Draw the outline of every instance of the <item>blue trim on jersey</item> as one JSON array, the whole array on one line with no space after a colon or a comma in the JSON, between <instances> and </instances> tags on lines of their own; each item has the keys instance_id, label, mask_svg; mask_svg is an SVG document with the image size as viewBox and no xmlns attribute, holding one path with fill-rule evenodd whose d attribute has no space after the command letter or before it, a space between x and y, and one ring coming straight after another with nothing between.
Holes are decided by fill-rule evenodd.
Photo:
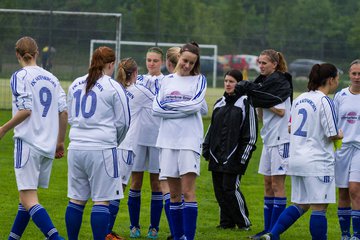
<instances>
[{"instance_id":1,"label":"blue trim on jersey","mask_svg":"<svg viewBox=\"0 0 360 240\"><path fill-rule=\"evenodd\" d=\"M324 96L324 97L328 102L332 112L333 121L335 124L334 123L336 132L338 135L339 130L338 132L337 120L337 116L334 103L332 99L331 100L328 96Z\"/></svg>"},{"instance_id":2,"label":"blue trim on jersey","mask_svg":"<svg viewBox=\"0 0 360 240\"><path fill-rule=\"evenodd\" d=\"M113 163L114 169L114 178L118 178L119 176L118 160L117 154L117 150L116 148L112 148Z\"/></svg>"},{"instance_id":3,"label":"blue trim on jersey","mask_svg":"<svg viewBox=\"0 0 360 240\"><path fill-rule=\"evenodd\" d=\"M201 86L199 92L195 95L193 99L195 99L199 97L201 95L205 88L206 84L206 78L205 76L201 74L199 77L201 77L200 81L202 82L200 82Z\"/></svg>"},{"instance_id":4,"label":"blue trim on jersey","mask_svg":"<svg viewBox=\"0 0 360 240\"><path fill-rule=\"evenodd\" d=\"M128 116L129 121L128 121L127 125L129 126L131 121L131 116L130 112L129 99L127 96L125 88L121 84L117 82L123 91L127 102ZM119 98L121 101L121 97L114 85L113 85L111 80L116 81L111 78L108 78L108 80L110 84L115 90L116 91ZM125 108L123 106L123 108L125 112ZM124 111L124 115L126 114Z\"/></svg>"}]
</instances>

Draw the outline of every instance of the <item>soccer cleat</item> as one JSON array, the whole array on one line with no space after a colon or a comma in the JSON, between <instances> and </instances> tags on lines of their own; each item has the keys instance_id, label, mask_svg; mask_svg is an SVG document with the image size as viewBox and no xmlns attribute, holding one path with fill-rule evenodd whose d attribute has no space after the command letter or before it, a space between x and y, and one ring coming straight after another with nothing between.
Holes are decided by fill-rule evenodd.
<instances>
[{"instance_id":1,"label":"soccer cleat","mask_svg":"<svg viewBox=\"0 0 360 240\"><path fill-rule=\"evenodd\" d=\"M112 232L107 235L105 239L106 240L126 240L123 238L115 232L112 231Z\"/></svg>"},{"instance_id":2,"label":"soccer cleat","mask_svg":"<svg viewBox=\"0 0 360 240\"><path fill-rule=\"evenodd\" d=\"M148 232L147 237L149 239L157 239L158 237L158 231L154 228L150 228Z\"/></svg>"},{"instance_id":3,"label":"soccer cleat","mask_svg":"<svg viewBox=\"0 0 360 240\"><path fill-rule=\"evenodd\" d=\"M354 236L353 236L349 239L352 240L360 240L358 237Z\"/></svg>"},{"instance_id":4,"label":"soccer cleat","mask_svg":"<svg viewBox=\"0 0 360 240\"><path fill-rule=\"evenodd\" d=\"M260 237L260 240L269 240L273 239L272 234L271 233L267 233L263 235Z\"/></svg>"},{"instance_id":5,"label":"soccer cleat","mask_svg":"<svg viewBox=\"0 0 360 240\"><path fill-rule=\"evenodd\" d=\"M139 238L141 236L140 229L136 227L133 227L130 231L130 238Z\"/></svg>"},{"instance_id":6,"label":"soccer cleat","mask_svg":"<svg viewBox=\"0 0 360 240\"><path fill-rule=\"evenodd\" d=\"M255 240L259 240L261 236L262 236L268 232L264 230L254 235L248 237L251 239Z\"/></svg>"}]
</instances>

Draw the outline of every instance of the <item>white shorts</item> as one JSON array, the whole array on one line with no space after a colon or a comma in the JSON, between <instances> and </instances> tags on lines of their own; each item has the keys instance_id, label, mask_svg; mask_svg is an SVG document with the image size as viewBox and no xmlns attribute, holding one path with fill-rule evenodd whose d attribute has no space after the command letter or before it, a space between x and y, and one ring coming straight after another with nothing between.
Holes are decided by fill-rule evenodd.
<instances>
[{"instance_id":1,"label":"white shorts","mask_svg":"<svg viewBox=\"0 0 360 240\"><path fill-rule=\"evenodd\" d=\"M160 151L160 170L161 168L159 179L166 179L167 177L178 178L187 173L194 173L200 176L200 154L197 153L191 150L184 150L166 149L162 148Z\"/></svg>"},{"instance_id":2,"label":"white shorts","mask_svg":"<svg viewBox=\"0 0 360 240\"><path fill-rule=\"evenodd\" d=\"M292 181L291 190L291 202L299 204L321 204L336 203L336 196L335 191L336 193L335 185L334 176L291 176L291 183Z\"/></svg>"},{"instance_id":3,"label":"white shorts","mask_svg":"<svg viewBox=\"0 0 360 240\"><path fill-rule=\"evenodd\" d=\"M17 184L18 190L34 190L39 187L44 188L48 188L52 167L53 159L44 156L36 152L30 145L18 138L15 138L14 157L14 163L15 173Z\"/></svg>"},{"instance_id":4,"label":"white shorts","mask_svg":"<svg viewBox=\"0 0 360 240\"><path fill-rule=\"evenodd\" d=\"M122 184L119 173L119 164L117 154L117 148L112 149L98 150L79 150L69 149L68 154L68 197L75 200L86 201L91 197L93 201L109 201L115 199L119 199L123 198L123 193Z\"/></svg>"},{"instance_id":5,"label":"white shorts","mask_svg":"<svg viewBox=\"0 0 360 240\"><path fill-rule=\"evenodd\" d=\"M269 147L263 146L262 152L260 160L258 173L267 176L281 175L285 175L287 171L288 167L289 155L289 143L285 143L277 146Z\"/></svg>"},{"instance_id":6,"label":"white shorts","mask_svg":"<svg viewBox=\"0 0 360 240\"><path fill-rule=\"evenodd\" d=\"M345 147L347 148L342 148L335 153L335 178L336 186L340 188L348 188L349 186L349 182L360 182L360 149L353 147Z\"/></svg>"},{"instance_id":7,"label":"white shorts","mask_svg":"<svg viewBox=\"0 0 360 240\"><path fill-rule=\"evenodd\" d=\"M135 154L134 162L132 171L135 172L140 172L149 171L149 173L152 173L159 174L159 149L155 147L146 146L140 145L136 145L133 150Z\"/></svg>"},{"instance_id":8,"label":"white shorts","mask_svg":"<svg viewBox=\"0 0 360 240\"><path fill-rule=\"evenodd\" d=\"M123 185L128 185L128 184L131 174L134 162L134 158L135 154L130 150L121 149L117 149L118 153L118 157L120 166L120 177Z\"/></svg>"}]
</instances>

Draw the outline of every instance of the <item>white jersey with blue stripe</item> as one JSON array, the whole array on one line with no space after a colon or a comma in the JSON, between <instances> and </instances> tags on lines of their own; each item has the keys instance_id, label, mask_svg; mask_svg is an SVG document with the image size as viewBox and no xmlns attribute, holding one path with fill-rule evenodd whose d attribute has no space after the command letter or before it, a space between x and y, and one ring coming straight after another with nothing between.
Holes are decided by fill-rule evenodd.
<instances>
[{"instance_id":1,"label":"white jersey with blue stripe","mask_svg":"<svg viewBox=\"0 0 360 240\"><path fill-rule=\"evenodd\" d=\"M338 134L338 130L336 120L337 119L333 100L320 91L311 91L302 94L294 100L291 112L291 124L290 147L290 155L289 166L287 174L289 175L304 176L334 176L334 159L333 142L328 138Z\"/></svg>"},{"instance_id":2,"label":"white jersey with blue stripe","mask_svg":"<svg viewBox=\"0 0 360 240\"><path fill-rule=\"evenodd\" d=\"M201 147L203 140L203 131L202 114L207 114L207 107L205 99L206 86L207 86L205 75L185 76L179 76L177 73L168 75L163 78L159 92L155 99L154 98L153 107L154 115L162 117L156 146L161 148L193 150L201 155Z\"/></svg>"},{"instance_id":3,"label":"white jersey with blue stripe","mask_svg":"<svg viewBox=\"0 0 360 240\"><path fill-rule=\"evenodd\" d=\"M344 137L342 140L343 146L354 146L360 149L360 104L358 104L360 101L360 94L352 94L348 87L343 89L335 95L334 100L336 110L337 114L337 120L338 126L343 132Z\"/></svg>"},{"instance_id":4,"label":"white jersey with blue stripe","mask_svg":"<svg viewBox=\"0 0 360 240\"><path fill-rule=\"evenodd\" d=\"M13 116L20 110L31 110L31 115L25 120L14 128L14 138L19 138L32 146L34 150L43 155L50 158L53 158L55 153L59 128L59 112L66 110L66 96L57 78L49 72L38 66L26 66L13 74L11 78L12 102L12 112Z\"/></svg>"},{"instance_id":5,"label":"white jersey with blue stripe","mask_svg":"<svg viewBox=\"0 0 360 240\"><path fill-rule=\"evenodd\" d=\"M129 127L130 121L130 113L128 101L125 91L121 85L110 77L105 75L98 79L96 83L90 91L86 95L85 92L87 75L76 79L69 87L68 95L69 117L69 123L71 127L69 135L70 139L69 149L88 150L99 150L117 147L124 138Z\"/></svg>"},{"instance_id":6,"label":"white jersey with blue stripe","mask_svg":"<svg viewBox=\"0 0 360 240\"><path fill-rule=\"evenodd\" d=\"M285 101L273 107L277 109L281 109L285 111L284 116L280 116L273 112L269 109L263 107L263 126L260 132L261 137L264 145L268 147L277 146L289 142L290 136L288 132L288 124L290 117L291 101L289 97Z\"/></svg>"}]
</instances>

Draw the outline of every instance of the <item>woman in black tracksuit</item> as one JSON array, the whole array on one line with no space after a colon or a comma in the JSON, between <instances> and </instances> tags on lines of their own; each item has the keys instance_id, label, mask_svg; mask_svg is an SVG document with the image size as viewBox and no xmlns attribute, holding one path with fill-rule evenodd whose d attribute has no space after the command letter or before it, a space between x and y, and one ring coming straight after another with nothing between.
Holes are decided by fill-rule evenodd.
<instances>
[{"instance_id":1,"label":"woman in black tracksuit","mask_svg":"<svg viewBox=\"0 0 360 240\"><path fill-rule=\"evenodd\" d=\"M239 94L235 89L236 84L243 79L240 71L236 70L230 70L225 75L224 84L225 92L222 98L216 101L213 111L211 123L207 132L203 146L203 155L205 159L209 161L209 171L212 171L212 176L215 195L220 208L220 223L219 228L233 228L237 225L239 229L248 230L251 224L249 218L249 214L244 197L240 190L240 181L245 172L252 153L256 149L255 144L257 140L257 122L256 111L249 102L246 95Z\"/></svg>"}]
</instances>

